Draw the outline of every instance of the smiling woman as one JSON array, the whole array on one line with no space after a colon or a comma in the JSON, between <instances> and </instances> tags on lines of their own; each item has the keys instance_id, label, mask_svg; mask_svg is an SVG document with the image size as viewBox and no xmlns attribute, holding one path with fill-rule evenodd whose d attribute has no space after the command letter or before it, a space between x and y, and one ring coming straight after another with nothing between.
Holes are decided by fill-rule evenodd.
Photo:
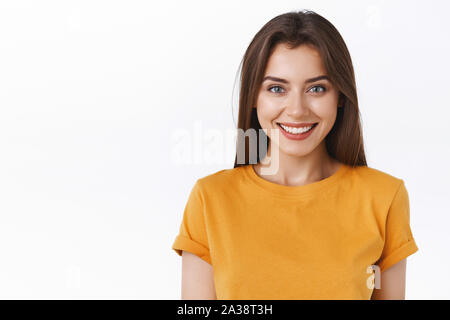
<instances>
[{"instance_id":1,"label":"smiling woman","mask_svg":"<svg viewBox=\"0 0 450 320\"><path fill-rule=\"evenodd\" d=\"M310 10L283 14L272 19L256 34L246 51L242 63L238 129L244 132L263 131L268 139L266 150L258 150L256 159L252 159L250 151L264 147L259 140L247 142L246 135L238 135L234 168L222 170L197 180L190 194L178 235L172 247L183 259L182 299L405 299L406 258L418 250L409 225L409 199L404 180L367 166L364 150L355 80L350 54L340 34L328 20ZM244 161L240 162L239 150L244 150ZM369 280L382 284L374 289ZM377 269L375 276L367 271Z\"/></svg>"}]
</instances>

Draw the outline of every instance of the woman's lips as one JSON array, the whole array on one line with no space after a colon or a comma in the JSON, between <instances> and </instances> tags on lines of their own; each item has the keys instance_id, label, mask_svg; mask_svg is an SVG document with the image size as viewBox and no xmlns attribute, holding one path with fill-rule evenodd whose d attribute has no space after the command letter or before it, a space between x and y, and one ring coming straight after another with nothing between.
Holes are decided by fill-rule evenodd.
<instances>
[{"instance_id":1,"label":"woman's lips","mask_svg":"<svg viewBox=\"0 0 450 320\"><path fill-rule=\"evenodd\" d=\"M308 127L312 125L317 124L317 122L305 123L298 123L282 122L278 123L277 121L277 124L281 124L285 126L298 128L301 127Z\"/></svg>"},{"instance_id":2,"label":"woman's lips","mask_svg":"<svg viewBox=\"0 0 450 320\"><path fill-rule=\"evenodd\" d=\"M311 126L313 127L306 132L302 133L291 133L282 128L282 126L281 125L277 123L277 125L281 131L283 135L287 138L291 140L303 140L310 136L314 130L318 123L315 123Z\"/></svg>"}]
</instances>

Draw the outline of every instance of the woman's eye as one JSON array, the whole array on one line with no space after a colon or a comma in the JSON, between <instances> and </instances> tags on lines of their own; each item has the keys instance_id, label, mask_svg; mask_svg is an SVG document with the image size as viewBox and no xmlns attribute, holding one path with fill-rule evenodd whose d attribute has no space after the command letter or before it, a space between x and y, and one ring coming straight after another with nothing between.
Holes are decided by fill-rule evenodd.
<instances>
[{"instance_id":1,"label":"woman's eye","mask_svg":"<svg viewBox=\"0 0 450 320\"><path fill-rule=\"evenodd\" d=\"M273 86L268 89L270 92L276 93L280 93L280 91L274 91L276 92L272 91L270 91L274 88L278 88L282 89L282 87L278 86Z\"/></svg>"},{"instance_id":2,"label":"woman's eye","mask_svg":"<svg viewBox=\"0 0 450 320\"><path fill-rule=\"evenodd\" d=\"M315 86L310 89L311 90L315 88L320 88L324 90L320 91L315 91L317 92L321 93L319 92L325 92L326 90L326 88L322 86Z\"/></svg>"}]
</instances>

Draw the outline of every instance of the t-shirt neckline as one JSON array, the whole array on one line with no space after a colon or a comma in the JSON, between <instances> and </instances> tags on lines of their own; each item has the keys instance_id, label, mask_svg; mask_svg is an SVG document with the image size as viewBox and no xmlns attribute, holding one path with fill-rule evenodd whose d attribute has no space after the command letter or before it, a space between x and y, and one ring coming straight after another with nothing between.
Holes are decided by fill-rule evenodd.
<instances>
[{"instance_id":1,"label":"t-shirt neckline","mask_svg":"<svg viewBox=\"0 0 450 320\"><path fill-rule=\"evenodd\" d=\"M247 176L250 180L261 188L269 192L273 195L289 198L306 197L316 195L320 191L324 191L336 185L349 169L349 166L344 163L342 163L336 172L335 172L330 176L324 179L304 185L296 186L287 186L266 180L258 175L255 171L252 164L246 165L244 170Z\"/></svg>"}]
</instances>

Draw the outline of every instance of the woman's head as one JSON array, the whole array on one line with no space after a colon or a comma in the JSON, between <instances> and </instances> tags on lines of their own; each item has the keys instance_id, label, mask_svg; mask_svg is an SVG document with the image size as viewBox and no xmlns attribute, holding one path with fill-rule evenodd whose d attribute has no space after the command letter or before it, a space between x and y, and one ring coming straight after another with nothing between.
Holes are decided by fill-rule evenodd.
<instances>
[{"instance_id":1,"label":"woman's head","mask_svg":"<svg viewBox=\"0 0 450 320\"><path fill-rule=\"evenodd\" d=\"M279 140L280 152L296 156L304 156L323 146L330 156L349 165L366 165L354 74L351 58L343 39L331 23L316 13L309 11L284 13L272 19L256 34L243 57L241 75L238 128L245 132L249 129L264 130L270 139L272 135L272 129L281 129L277 123L318 123L306 140L293 140L286 138L280 131ZM253 163L249 156L249 144L244 136L238 135L238 150L245 150L245 163L239 163L236 155L234 167ZM254 150L259 163L259 151ZM317 80L313 78L324 76Z\"/></svg>"}]
</instances>

